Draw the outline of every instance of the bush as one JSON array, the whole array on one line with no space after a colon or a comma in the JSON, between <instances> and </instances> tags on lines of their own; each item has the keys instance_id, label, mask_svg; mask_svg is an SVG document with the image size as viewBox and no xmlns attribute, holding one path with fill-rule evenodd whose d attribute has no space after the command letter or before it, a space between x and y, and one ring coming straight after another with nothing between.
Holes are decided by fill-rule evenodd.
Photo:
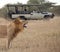
<instances>
[{"instance_id":1,"label":"bush","mask_svg":"<svg viewBox=\"0 0 60 52\"><path fill-rule=\"evenodd\" d=\"M55 6L52 11L55 13L55 14L60 15L60 6Z\"/></svg>"},{"instance_id":2,"label":"bush","mask_svg":"<svg viewBox=\"0 0 60 52\"><path fill-rule=\"evenodd\" d=\"M2 8L0 10L0 17L7 17L7 7L6 6Z\"/></svg>"}]
</instances>

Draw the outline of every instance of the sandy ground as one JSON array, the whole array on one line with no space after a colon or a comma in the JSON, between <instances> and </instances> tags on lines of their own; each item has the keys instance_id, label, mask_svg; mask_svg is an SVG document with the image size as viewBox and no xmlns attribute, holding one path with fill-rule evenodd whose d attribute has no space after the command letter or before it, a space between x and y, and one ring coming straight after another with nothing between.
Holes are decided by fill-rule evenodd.
<instances>
[{"instance_id":1,"label":"sandy ground","mask_svg":"<svg viewBox=\"0 0 60 52\"><path fill-rule=\"evenodd\" d=\"M55 17L54 19L48 20L32 20L28 21L27 28L25 28L23 32L19 32L15 38L11 41L10 47L7 51L5 50L0 50L0 52L60 52L60 17Z\"/></svg>"}]
</instances>

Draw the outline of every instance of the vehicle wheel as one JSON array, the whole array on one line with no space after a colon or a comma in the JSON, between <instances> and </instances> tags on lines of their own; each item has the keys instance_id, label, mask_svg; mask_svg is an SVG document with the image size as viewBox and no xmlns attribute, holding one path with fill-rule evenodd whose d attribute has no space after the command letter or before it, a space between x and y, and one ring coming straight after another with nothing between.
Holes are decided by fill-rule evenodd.
<instances>
[{"instance_id":1,"label":"vehicle wheel","mask_svg":"<svg viewBox=\"0 0 60 52\"><path fill-rule=\"evenodd\" d=\"M55 18L53 17L56 15L52 14L51 18Z\"/></svg>"},{"instance_id":2,"label":"vehicle wheel","mask_svg":"<svg viewBox=\"0 0 60 52\"><path fill-rule=\"evenodd\" d=\"M49 15L45 15L44 18L45 19L50 18Z\"/></svg>"},{"instance_id":3,"label":"vehicle wheel","mask_svg":"<svg viewBox=\"0 0 60 52\"><path fill-rule=\"evenodd\" d=\"M20 16L20 19L25 20L26 20L28 19L23 16Z\"/></svg>"}]
</instances>

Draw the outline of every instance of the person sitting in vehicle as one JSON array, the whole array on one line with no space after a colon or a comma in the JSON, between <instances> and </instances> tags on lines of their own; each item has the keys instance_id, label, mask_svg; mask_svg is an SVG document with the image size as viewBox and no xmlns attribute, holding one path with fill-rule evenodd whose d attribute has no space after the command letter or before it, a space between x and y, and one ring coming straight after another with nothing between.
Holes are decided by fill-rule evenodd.
<instances>
[{"instance_id":1,"label":"person sitting in vehicle","mask_svg":"<svg viewBox=\"0 0 60 52\"><path fill-rule=\"evenodd\" d=\"M28 12L26 8L24 10L24 14L28 14Z\"/></svg>"},{"instance_id":2,"label":"person sitting in vehicle","mask_svg":"<svg viewBox=\"0 0 60 52\"><path fill-rule=\"evenodd\" d=\"M27 9L24 9L24 11L27 11Z\"/></svg>"},{"instance_id":3,"label":"person sitting in vehicle","mask_svg":"<svg viewBox=\"0 0 60 52\"><path fill-rule=\"evenodd\" d=\"M15 10L18 15L18 7L15 7Z\"/></svg>"}]
</instances>

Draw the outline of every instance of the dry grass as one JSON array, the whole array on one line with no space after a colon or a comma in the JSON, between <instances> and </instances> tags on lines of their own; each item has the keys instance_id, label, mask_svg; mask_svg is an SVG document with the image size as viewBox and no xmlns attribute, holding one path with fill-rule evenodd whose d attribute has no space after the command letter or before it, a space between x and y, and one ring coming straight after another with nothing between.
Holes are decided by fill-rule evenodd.
<instances>
[{"instance_id":1,"label":"dry grass","mask_svg":"<svg viewBox=\"0 0 60 52\"><path fill-rule=\"evenodd\" d=\"M19 32L15 38L15 39L12 40L10 46L10 50L9 48L8 52L60 52L60 17L55 17L54 19L48 20L32 20L28 21L27 28L25 28L23 32ZM3 52L5 52L4 49Z\"/></svg>"}]
</instances>

